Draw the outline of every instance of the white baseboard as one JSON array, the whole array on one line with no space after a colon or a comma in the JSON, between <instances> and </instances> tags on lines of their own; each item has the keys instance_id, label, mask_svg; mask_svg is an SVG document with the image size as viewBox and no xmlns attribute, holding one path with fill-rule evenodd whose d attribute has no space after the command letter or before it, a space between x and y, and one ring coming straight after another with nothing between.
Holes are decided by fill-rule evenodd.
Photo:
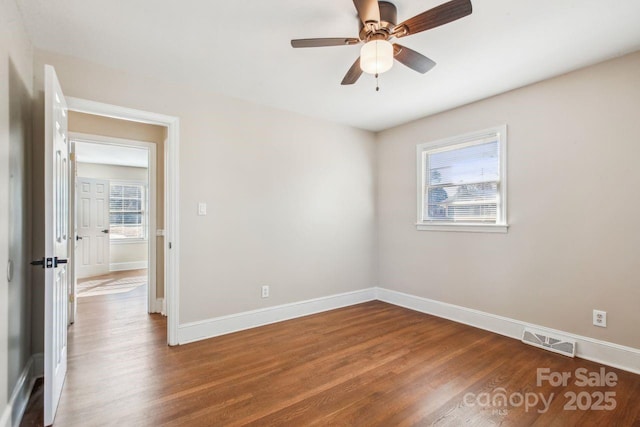
<instances>
[{"instance_id":1,"label":"white baseboard","mask_svg":"<svg viewBox=\"0 0 640 427\"><path fill-rule=\"evenodd\" d=\"M5 409L0 417L0 427L18 427L23 416L32 390L36 379L44 375L44 361L43 354L35 354L30 357L18 379Z\"/></svg>"},{"instance_id":2,"label":"white baseboard","mask_svg":"<svg viewBox=\"0 0 640 427\"><path fill-rule=\"evenodd\" d=\"M148 268L148 261L136 261L134 262L110 263L109 268L110 271L121 271L132 270L143 269Z\"/></svg>"},{"instance_id":3,"label":"white baseboard","mask_svg":"<svg viewBox=\"0 0 640 427\"><path fill-rule=\"evenodd\" d=\"M164 298L157 298L149 308L149 313L160 313L164 314Z\"/></svg>"},{"instance_id":4,"label":"white baseboard","mask_svg":"<svg viewBox=\"0 0 640 427\"><path fill-rule=\"evenodd\" d=\"M0 416L0 427L11 427L11 421L12 407L9 402Z\"/></svg>"},{"instance_id":5,"label":"white baseboard","mask_svg":"<svg viewBox=\"0 0 640 427\"><path fill-rule=\"evenodd\" d=\"M361 290L308 300L261 309L184 324L178 326L178 343L183 344L269 324L361 303L375 299L375 288L369 288Z\"/></svg>"},{"instance_id":6,"label":"white baseboard","mask_svg":"<svg viewBox=\"0 0 640 427\"><path fill-rule=\"evenodd\" d=\"M39 378L44 377L44 353L37 353L33 355L32 356L33 361L32 368L32 374L34 378L35 379Z\"/></svg>"},{"instance_id":7,"label":"white baseboard","mask_svg":"<svg viewBox=\"0 0 640 427\"><path fill-rule=\"evenodd\" d=\"M392 304L465 324L520 340L525 327L536 329L552 334L564 336L576 341L576 356L595 362L635 373L640 375L640 349L633 348L553 329L460 306L454 305L382 288L376 288L376 299Z\"/></svg>"}]
</instances>

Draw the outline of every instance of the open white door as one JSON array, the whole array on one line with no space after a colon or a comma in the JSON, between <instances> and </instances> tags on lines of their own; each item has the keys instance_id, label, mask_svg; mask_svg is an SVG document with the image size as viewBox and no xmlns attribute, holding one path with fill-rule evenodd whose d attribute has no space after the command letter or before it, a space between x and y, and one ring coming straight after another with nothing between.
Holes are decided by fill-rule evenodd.
<instances>
[{"instance_id":1,"label":"open white door","mask_svg":"<svg viewBox=\"0 0 640 427\"><path fill-rule=\"evenodd\" d=\"M69 175L67 117L67 108L65 99L53 67L45 65L45 142L44 146L45 166L45 258L43 262L45 270L45 342L44 361L45 369L44 392L44 422L46 426L53 424L67 369L67 331L68 285L69 279L67 259L69 234L68 183Z\"/></svg>"},{"instance_id":2,"label":"open white door","mask_svg":"<svg viewBox=\"0 0 640 427\"><path fill-rule=\"evenodd\" d=\"M78 220L78 233L79 243L76 261L78 278L84 278L102 275L109 273L110 246L109 231L109 180L76 177L76 188L77 208L76 213Z\"/></svg>"}]
</instances>

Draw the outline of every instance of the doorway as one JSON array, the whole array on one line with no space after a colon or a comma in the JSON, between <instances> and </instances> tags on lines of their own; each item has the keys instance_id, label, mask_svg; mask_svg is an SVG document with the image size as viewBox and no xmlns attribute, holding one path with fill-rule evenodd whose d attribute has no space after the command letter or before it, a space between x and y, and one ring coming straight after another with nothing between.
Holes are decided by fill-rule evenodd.
<instances>
[{"instance_id":1,"label":"doorway","mask_svg":"<svg viewBox=\"0 0 640 427\"><path fill-rule=\"evenodd\" d=\"M73 264L70 283L69 323L75 323L78 298L130 292L139 287L144 287L146 295L146 310L149 314L162 312L164 291L163 268L156 268L164 264L162 246L158 251L157 236L164 234L162 215L158 216L156 212L162 209L163 198L157 195L156 143L70 132L72 156L72 174L75 185L71 190L71 221L75 238L73 242ZM70 122L81 128L88 116L78 115L74 117L70 115ZM111 119L107 119L106 124L114 127L118 124Z\"/></svg>"},{"instance_id":2,"label":"doorway","mask_svg":"<svg viewBox=\"0 0 640 427\"><path fill-rule=\"evenodd\" d=\"M165 199L160 210L164 218L164 224L162 236L158 236L160 243L156 246L163 251L164 262L158 265L158 270L164 273L164 286L159 286L165 291L161 301L155 301L163 307L155 307L167 316L167 344L172 345L179 345L178 330L179 284L179 233L178 202L179 198L178 177L179 161L178 157L179 149L179 119L175 117L117 106L83 99L67 97L68 111L131 122L155 125L165 128L165 144L159 152L163 154L162 161L158 164L164 167L164 175L162 182L164 190L156 192Z\"/></svg>"}]
</instances>

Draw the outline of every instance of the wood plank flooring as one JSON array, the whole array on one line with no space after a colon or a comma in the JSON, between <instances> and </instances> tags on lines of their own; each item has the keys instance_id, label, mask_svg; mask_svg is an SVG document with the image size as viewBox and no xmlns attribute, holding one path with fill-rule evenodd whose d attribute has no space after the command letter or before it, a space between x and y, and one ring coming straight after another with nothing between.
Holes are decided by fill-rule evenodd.
<instances>
[{"instance_id":1,"label":"wood plank flooring","mask_svg":"<svg viewBox=\"0 0 640 427\"><path fill-rule=\"evenodd\" d=\"M477 426L640 426L640 376L606 367L606 372L614 372L618 378L616 387L579 387L574 384L576 368L599 373L600 365L579 359L572 359L527 346L515 340L456 323L375 301L173 348L166 347L166 323L164 317L144 314L146 288L138 288L128 293L84 298L79 302L77 323L69 329L69 370L56 419L55 426L237 426L241 425L350 426L472 425ZM569 400L564 393L587 393L590 401L598 399L598 392L614 392L614 410L564 410ZM536 368L549 368L551 372L569 372L573 375L567 386L536 385ZM533 393L551 400L547 412L542 402L525 409L517 395L533 401ZM514 403L500 407L500 391ZM580 404L587 404L585 394Z\"/></svg>"},{"instance_id":2,"label":"wood plank flooring","mask_svg":"<svg viewBox=\"0 0 640 427\"><path fill-rule=\"evenodd\" d=\"M77 297L81 298L89 296L94 296L128 292L139 286L144 286L148 281L148 272L146 268L144 269L111 272L104 275L82 278L77 280Z\"/></svg>"}]
</instances>

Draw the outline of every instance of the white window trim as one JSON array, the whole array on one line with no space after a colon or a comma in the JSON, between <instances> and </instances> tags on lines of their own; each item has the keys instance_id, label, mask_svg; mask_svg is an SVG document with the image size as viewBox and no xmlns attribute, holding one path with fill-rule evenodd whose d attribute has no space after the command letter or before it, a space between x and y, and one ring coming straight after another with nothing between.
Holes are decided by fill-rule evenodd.
<instances>
[{"instance_id":1,"label":"white window trim","mask_svg":"<svg viewBox=\"0 0 640 427\"><path fill-rule=\"evenodd\" d=\"M442 231L465 232L481 232L504 233L508 232L507 211L508 204L507 197L507 124L457 136L420 144L416 146L417 206L417 217L416 228L420 231ZM493 138L497 133L498 137L500 160L500 167L499 214L495 224L486 224L455 222L442 223L426 222L422 220L424 205L424 190L423 186L425 181L423 166L425 152L444 148L454 145L468 144L486 138Z\"/></svg>"},{"instance_id":2,"label":"white window trim","mask_svg":"<svg viewBox=\"0 0 640 427\"><path fill-rule=\"evenodd\" d=\"M145 238L139 238L109 239L111 245L141 244L149 242L149 237L150 229L149 231L150 209L146 208L144 211L144 221ZM132 180L109 180L109 188L113 185L133 185L142 186L144 189L144 199L145 205L149 206L149 187L148 182Z\"/></svg>"}]
</instances>

